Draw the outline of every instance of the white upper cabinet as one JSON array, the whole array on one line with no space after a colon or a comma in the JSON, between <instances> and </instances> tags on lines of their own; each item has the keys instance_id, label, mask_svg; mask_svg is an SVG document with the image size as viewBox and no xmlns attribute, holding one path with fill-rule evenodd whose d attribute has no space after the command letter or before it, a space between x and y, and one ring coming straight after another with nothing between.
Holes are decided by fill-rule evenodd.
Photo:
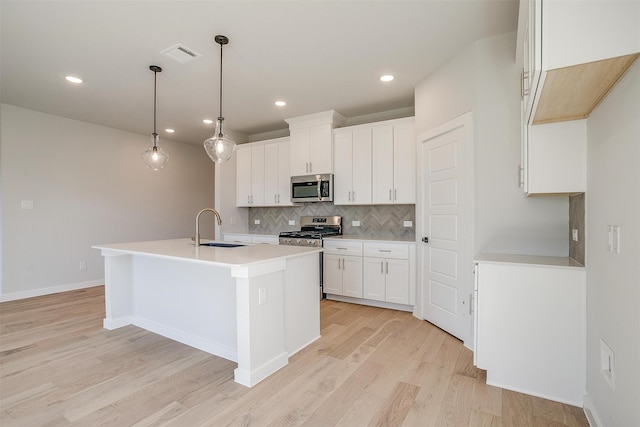
<instances>
[{"instance_id":1,"label":"white upper cabinet","mask_svg":"<svg viewBox=\"0 0 640 427\"><path fill-rule=\"evenodd\" d=\"M289 171L289 137L276 139L240 145L237 149L236 190L236 206L241 207L278 206L291 206L289 184L290 180Z\"/></svg>"},{"instance_id":2,"label":"white upper cabinet","mask_svg":"<svg viewBox=\"0 0 640 427\"><path fill-rule=\"evenodd\" d=\"M265 144L265 174L264 178L265 186L265 205L282 206L288 206L292 205L290 195L290 147L289 138L283 138L271 141Z\"/></svg>"},{"instance_id":3,"label":"white upper cabinet","mask_svg":"<svg viewBox=\"0 0 640 427\"><path fill-rule=\"evenodd\" d=\"M526 145L528 165L525 170L527 175L525 190L527 194L564 194L581 193L586 191L587 141L587 121L583 119L570 121L528 126L528 141Z\"/></svg>"},{"instance_id":4,"label":"white upper cabinet","mask_svg":"<svg viewBox=\"0 0 640 427\"><path fill-rule=\"evenodd\" d=\"M264 205L265 185L264 187L265 155L264 145L245 144L237 148L236 187L236 203L238 207L253 206L260 206Z\"/></svg>"},{"instance_id":5,"label":"white upper cabinet","mask_svg":"<svg viewBox=\"0 0 640 427\"><path fill-rule=\"evenodd\" d=\"M354 127L334 130L334 204L338 205L353 204L372 204L372 133L371 128Z\"/></svg>"},{"instance_id":6,"label":"white upper cabinet","mask_svg":"<svg viewBox=\"0 0 640 427\"><path fill-rule=\"evenodd\" d=\"M334 111L329 111L284 120L289 124L291 142L290 159L290 176L333 173L332 131L334 126L338 126L344 122L344 117Z\"/></svg>"},{"instance_id":7,"label":"white upper cabinet","mask_svg":"<svg viewBox=\"0 0 640 427\"><path fill-rule=\"evenodd\" d=\"M416 147L414 127L414 118L390 120L372 128L372 174L373 178L372 193L372 200L374 204L415 204L416 180Z\"/></svg>"}]
</instances>

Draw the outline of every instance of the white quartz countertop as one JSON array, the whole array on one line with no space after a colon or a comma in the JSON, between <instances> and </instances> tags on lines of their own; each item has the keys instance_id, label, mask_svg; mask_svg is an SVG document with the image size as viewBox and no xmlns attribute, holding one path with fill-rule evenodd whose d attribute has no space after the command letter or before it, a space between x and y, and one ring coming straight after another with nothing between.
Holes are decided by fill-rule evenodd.
<instances>
[{"instance_id":1,"label":"white quartz countertop","mask_svg":"<svg viewBox=\"0 0 640 427\"><path fill-rule=\"evenodd\" d=\"M532 255L502 254L484 253L480 253L474 259L475 262L494 263L520 264L525 265L535 265L557 267L584 268L584 266L571 258L567 257L540 256Z\"/></svg>"},{"instance_id":2,"label":"white quartz countertop","mask_svg":"<svg viewBox=\"0 0 640 427\"><path fill-rule=\"evenodd\" d=\"M339 236L333 236L324 238L323 240L349 240L370 242L393 243L416 243L415 239L403 238L393 238L375 237L359 236L341 235Z\"/></svg>"},{"instance_id":3,"label":"white quartz countertop","mask_svg":"<svg viewBox=\"0 0 640 427\"><path fill-rule=\"evenodd\" d=\"M179 239L97 245L91 247L102 250L103 255L111 253L118 253L148 256L231 267L244 266L293 257L306 255L313 252L320 253L322 248L290 246L251 244L235 247L217 247L203 246L195 247L193 242L190 238ZM210 242L210 240L203 240L203 243ZM228 244L230 242L219 242Z\"/></svg>"}]
</instances>

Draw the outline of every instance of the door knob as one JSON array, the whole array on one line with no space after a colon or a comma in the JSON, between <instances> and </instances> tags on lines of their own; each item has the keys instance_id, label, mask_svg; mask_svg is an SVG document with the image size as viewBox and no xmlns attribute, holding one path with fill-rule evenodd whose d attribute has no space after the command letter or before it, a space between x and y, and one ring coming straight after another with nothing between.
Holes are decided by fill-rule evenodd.
<instances>
[{"instance_id":1,"label":"door knob","mask_svg":"<svg viewBox=\"0 0 640 427\"><path fill-rule=\"evenodd\" d=\"M427 237L423 237L422 240L422 242L427 243L429 243L429 238Z\"/></svg>"}]
</instances>

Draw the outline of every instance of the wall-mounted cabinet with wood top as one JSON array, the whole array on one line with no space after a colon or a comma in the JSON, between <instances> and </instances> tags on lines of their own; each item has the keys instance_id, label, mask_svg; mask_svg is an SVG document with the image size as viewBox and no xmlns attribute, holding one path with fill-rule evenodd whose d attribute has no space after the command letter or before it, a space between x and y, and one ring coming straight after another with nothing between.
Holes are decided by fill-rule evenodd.
<instances>
[{"instance_id":1,"label":"wall-mounted cabinet with wood top","mask_svg":"<svg viewBox=\"0 0 640 427\"><path fill-rule=\"evenodd\" d=\"M527 195L586 192L585 156L586 150L586 123L571 123L586 118L622 76L640 54L640 40L638 29L640 2L630 1L581 1L521 0L516 58L523 68L521 85L522 103L522 159L520 183Z\"/></svg>"},{"instance_id":2,"label":"wall-mounted cabinet with wood top","mask_svg":"<svg viewBox=\"0 0 640 427\"><path fill-rule=\"evenodd\" d=\"M523 96L525 100L526 120L527 124L538 124L586 118L640 54L640 40L638 29L640 10L640 2L615 0L607 1L520 0L520 7L516 60L523 66Z\"/></svg>"}]
</instances>

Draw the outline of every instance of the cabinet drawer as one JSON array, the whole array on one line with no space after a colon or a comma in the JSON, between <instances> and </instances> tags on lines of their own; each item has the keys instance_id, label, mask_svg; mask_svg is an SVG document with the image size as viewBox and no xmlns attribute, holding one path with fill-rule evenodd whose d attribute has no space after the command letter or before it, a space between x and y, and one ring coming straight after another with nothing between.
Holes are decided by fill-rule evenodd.
<instances>
[{"instance_id":1,"label":"cabinet drawer","mask_svg":"<svg viewBox=\"0 0 640 427\"><path fill-rule=\"evenodd\" d=\"M368 243L364 242L364 256L369 257L389 258L396 259L409 259L409 248L407 244L383 243Z\"/></svg>"},{"instance_id":2,"label":"cabinet drawer","mask_svg":"<svg viewBox=\"0 0 640 427\"><path fill-rule=\"evenodd\" d=\"M279 243L279 236L263 235L252 235L251 238L251 243L262 244L267 244L278 245Z\"/></svg>"},{"instance_id":3,"label":"cabinet drawer","mask_svg":"<svg viewBox=\"0 0 640 427\"><path fill-rule=\"evenodd\" d=\"M323 240L323 244L324 252L328 254L349 255L362 256L363 250L363 246L362 242L354 241Z\"/></svg>"},{"instance_id":4,"label":"cabinet drawer","mask_svg":"<svg viewBox=\"0 0 640 427\"><path fill-rule=\"evenodd\" d=\"M223 236L223 240L226 241L242 243L251 243L251 235L247 234L232 234L224 233Z\"/></svg>"}]
</instances>

